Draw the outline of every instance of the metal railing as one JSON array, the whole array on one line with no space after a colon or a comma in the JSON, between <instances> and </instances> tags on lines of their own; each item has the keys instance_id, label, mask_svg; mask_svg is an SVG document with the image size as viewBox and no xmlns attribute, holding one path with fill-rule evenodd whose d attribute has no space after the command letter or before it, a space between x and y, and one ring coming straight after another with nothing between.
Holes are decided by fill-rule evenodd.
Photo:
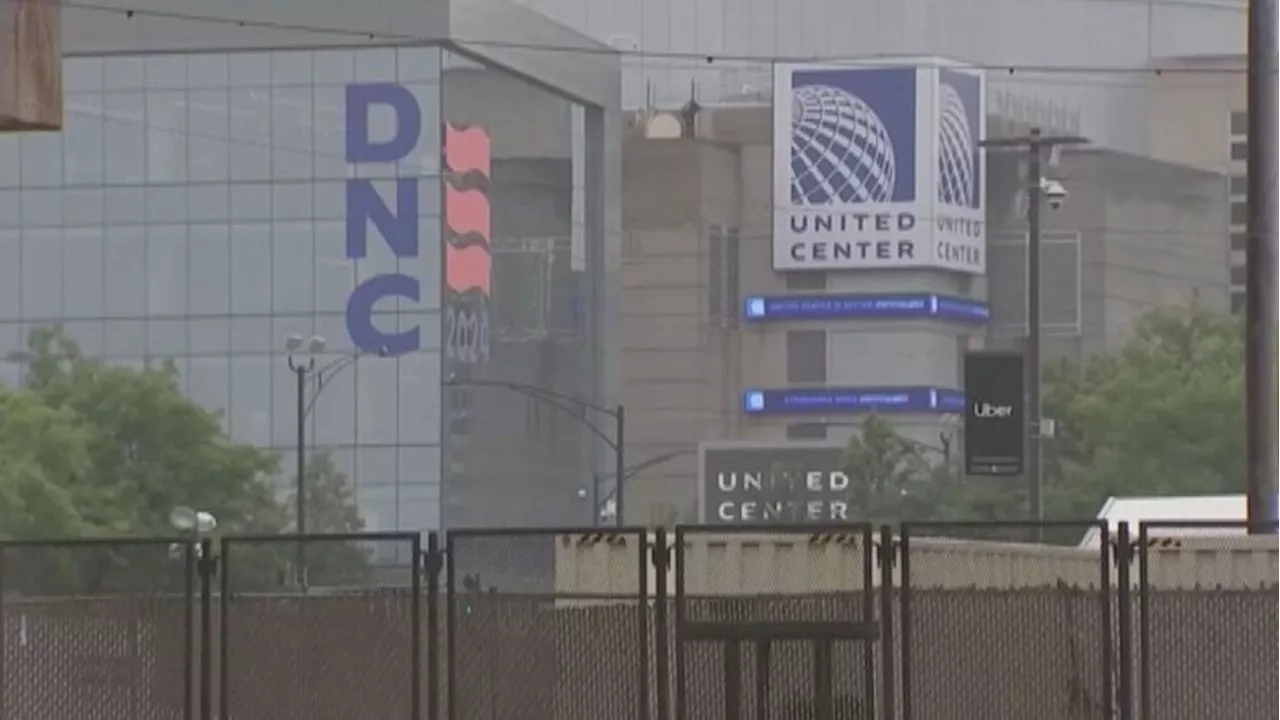
<instances>
[{"instance_id":1,"label":"metal railing","mask_svg":"<svg viewBox=\"0 0 1280 720\"><path fill-rule=\"evenodd\" d=\"M656 719L812 718L819 720L1170 718L1274 717L1280 714L1276 640L1280 616L1274 539L1189 535L1243 531L1243 524L1195 523L1108 526L1086 522L1044 524L1045 544L1029 544L1026 523L863 525L731 528L475 530L448 533L235 537L194 542L187 538L0 543L0 720L294 720ZM1090 549L1065 544L1092 529L1097 540ZM298 543L302 543L308 572L297 572Z\"/></svg>"}]
</instances>

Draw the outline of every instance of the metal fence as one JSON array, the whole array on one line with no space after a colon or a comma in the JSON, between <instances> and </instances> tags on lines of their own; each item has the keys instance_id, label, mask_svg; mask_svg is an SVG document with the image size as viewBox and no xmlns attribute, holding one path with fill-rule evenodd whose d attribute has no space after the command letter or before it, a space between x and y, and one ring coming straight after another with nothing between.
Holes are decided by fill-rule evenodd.
<instances>
[{"instance_id":1,"label":"metal fence","mask_svg":"<svg viewBox=\"0 0 1280 720\"><path fill-rule=\"evenodd\" d=\"M0 720L383 720L388 718L470 720L695 720L1014 719L1147 718L1201 720L1279 715L1277 555L1249 537L1199 539L1187 533L1244 529L1243 525L1191 523L1109 527L1094 523L1020 524L909 524L898 527L679 527L672 533L642 529L466 530L447 534L230 537L217 542L184 538L0 543ZM1076 547L1086 529L1093 533L1092 550Z\"/></svg>"}]
</instances>

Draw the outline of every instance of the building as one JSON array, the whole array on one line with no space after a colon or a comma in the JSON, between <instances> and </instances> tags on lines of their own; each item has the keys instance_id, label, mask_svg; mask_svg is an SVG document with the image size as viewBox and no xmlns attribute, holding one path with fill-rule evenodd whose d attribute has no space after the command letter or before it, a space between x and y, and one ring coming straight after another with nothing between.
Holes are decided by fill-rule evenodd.
<instances>
[{"instance_id":1,"label":"building","mask_svg":"<svg viewBox=\"0 0 1280 720\"><path fill-rule=\"evenodd\" d=\"M985 273L959 272L937 265L795 272L777 270L775 224L778 192L770 180L775 163L769 107L736 106L704 109L673 126L660 116L624 144L624 397L632 413L627 445L633 458L670 458L631 477L629 502L640 522L651 505L691 508L697 486L695 457L681 452L691 438L752 440L765 444L783 439L842 442L870 403L893 416L905 435L934 448L952 443L962 402L962 359L967 348L1016 347L1025 333L1025 202L1018 156L991 154L985 166ZM1061 209L1044 204L1042 291L1044 361L1085 356L1114 348L1125 340L1138 316L1161 305L1198 303L1225 314L1228 308L1227 259L1222 242L1228 207L1223 174L1102 147L1063 152L1047 171L1071 191ZM986 126L997 134L1018 132L1024 121L995 114L988 99ZM647 137L673 130L685 137Z\"/></svg>"},{"instance_id":2,"label":"building","mask_svg":"<svg viewBox=\"0 0 1280 720\"><path fill-rule=\"evenodd\" d=\"M580 497L580 486L612 462L585 427L553 420L523 384L608 406L615 402L617 349L609 317L616 313L618 210L619 68L608 52L586 62L519 49L536 42L588 53L609 49L526 9L502 3L388 0L347 6L290 0L200 9L199 19L168 0L61 9L65 126L61 132L0 135L0 358L18 349L31 327L59 323L88 355L135 367L160 358L174 361L187 394L220 413L234 439L293 453L296 428L295 381L286 356L331 371L308 384L313 403L307 430L309 451L328 452L352 480L368 526L381 530L424 530L447 526L584 522L593 514ZM6 362L0 380L18 384L23 368ZM458 39L477 37L498 41L477 46ZM508 385L482 387L492 377Z\"/></svg>"},{"instance_id":3,"label":"building","mask_svg":"<svg viewBox=\"0 0 1280 720\"><path fill-rule=\"evenodd\" d=\"M1160 58L1159 64L1179 71L1149 78L1150 103L1148 121L1151 155L1168 161L1192 165L1225 175L1230 197L1229 228L1227 235L1230 258L1231 306L1233 313L1243 313L1245 299L1245 265L1247 209L1247 138L1248 130L1245 58L1243 54Z\"/></svg>"}]
</instances>

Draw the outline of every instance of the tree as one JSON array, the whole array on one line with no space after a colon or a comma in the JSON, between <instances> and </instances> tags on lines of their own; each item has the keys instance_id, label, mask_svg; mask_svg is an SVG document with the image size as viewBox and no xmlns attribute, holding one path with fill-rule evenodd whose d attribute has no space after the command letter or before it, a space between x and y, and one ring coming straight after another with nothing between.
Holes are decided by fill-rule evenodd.
<instances>
[{"instance_id":1,"label":"tree","mask_svg":"<svg viewBox=\"0 0 1280 720\"><path fill-rule=\"evenodd\" d=\"M276 459L269 451L232 442L222 434L219 416L183 396L173 364L165 363L139 370L112 366L83 356L77 345L57 328L38 328L31 333L23 359L28 368L24 390L50 409L76 417L84 428L87 459L84 475L72 489L75 502L91 530L106 534L172 535L168 514L178 504L212 512L226 531L278 532L279 511L266 478L276 471Z\"/></svg>"},{"instance_id":2,"label":"tree","mask_svg":"<svg viewBox=\"0 0 1280 720\"><path fill-rule=\"evenodd\" d=\"M173 507L184 505L213 513L219 521L219 533L279 534L289 530L294 514L277 499L270 480L279 468L274 452L230 441L221 431L220 416L183 396L173 363L161 362L140 370L112 366L84 356L77 345L57 328L38 328L29 335L27 350L15 358L26 363L24 388L0 393L0 537L35 538L102 536L163 537L176 534L168 519ZM310 513L316 532L354 532L363 528L347 480L321 455L312 462ZM127 578L143 583L163 574L160 563L172 563L164 546L126 552L122 547L100 552L76 551L93 562L77 561L79 588L85 591ZM335 562L345 570L364 566L364 551L318 552L316 562ZM265 551L271 567L278 565L274 551ZM254 562L240 567L241 571L253 570ZM51 562L33 564L47 570Z\"/></svg>"},{"instance_id":3,"label":"tree","mask_svg":"<svg viewBox=\"0 0 1280 720\"><path fill-rule=\"evenodd\" d=\"M932 471L925 457L921 445L899 434L885 417L873 414L866 417L850 438L842 456L841 464L850 481L850 503L853 515L863 521L892 522L908 517L918 517L927 512L931 495Z\"/></svg>"},{"instance_id":4,"label":"tree","mask_svg":"<svg viewBox=\"0 0 1280 720\"><path fill-rule=\"evenodd\" d=\"M91 529L79 509L94 499L84 482L90 462L88 452L89 433L76 416L69 411L50 408L28 393L8 392L0 389L0 537L32 537L44 534L67 537L80 535Z\"/></svg>"},{"instance_id":5,"label":"tree","mask_svg":"<svg viewBox=\"0 0 1280 720\"><path fill-rule=\"evenodd\" d=\"M1158 309L1141 318L1132 337L1117 353L1055 368L1047 374L1046 415L1058 421L1058 437L1046 444L1046 513L1053 518L1093 518L1107 497L1115 495L1174 495L1242 492L1245 482L1245 436L1243 402L1243 329L1236 319L1215 316L1196 306L1189 309Z\"/></svg>"}]
</instances>

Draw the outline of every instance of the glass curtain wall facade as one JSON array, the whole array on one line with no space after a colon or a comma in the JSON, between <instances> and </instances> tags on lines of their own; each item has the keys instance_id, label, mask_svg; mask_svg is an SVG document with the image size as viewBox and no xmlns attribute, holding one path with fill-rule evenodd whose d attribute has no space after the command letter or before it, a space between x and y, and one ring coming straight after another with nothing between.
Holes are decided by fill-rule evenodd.
<instances>
[{"instance_id":1,"label":"glass curtain wall facade","mask_svg":"<svg viewBox=\"0 0 1280 720\"><path fill-rule=\"evenodd\" d=\"M451 477L440 442L452 405L442 402L444 324L442 320L441 49L411 48L69 58L65 61L66 117L63 133L0 135L0 358L21 347L30 328L59 324L87 355L129 367L171 359L189 397L222 414L226 432L238 441L276 449L282 455L281 485L289 483L296 438L296 380L287 363L286 336L324 337L317 366L351 356L316 395L307 430L310 452L327 452L350 479L370 529L426 530L452 523L441 501ZM416 103L421 128L416 143L387 163L351 156L351 87L397 85ZM497 378L510 371L523 382L551 384L568 392L580 372L589 387L592 369L565 358L583 356L581 332L562 355L535 342L512 343L521 350L508 351L502 333L494 333L492 360L475 372ZM383 296L365 314L368 325L389 336L418 329L417 342L387 355L358 351L349 314L349 298L373 277L403 275L415 281L419 298ZM416 245L397 244L379 223L348 206L349 181L365 180L391 212L405 213L397 181L416 182ZM396 114L374 102L365 113L367 144L388 144L399 130ZM552 452L554 472L526 468L525 483L563 473L580 479L590 466L585 450L579 463ZM492 524L511 515L486 513L486 498L473 493L462 498L468 524ZM474 437L472 453L497 455L489 445L523 429L505 427ZM501 134L493 129L495 188L517 172L503 164ZM495 210L493 228L513 237L509 223L531 223L537 212L512 220ZM493 269L495 287L520 288L522 280L503 281L504 273L524 271L501 263ZM8 362L0 365L0 383L19 384L23 368ZM568 238L570 223L540 228L538 235ZM456 486L488 473L509 472L504 466L458 476ZM545 293L563 279L553 270L541 287ZM572 178L553 186L572 198ZM550 378L531 367L560 367Z\"/></svg>"}]
</instances>

